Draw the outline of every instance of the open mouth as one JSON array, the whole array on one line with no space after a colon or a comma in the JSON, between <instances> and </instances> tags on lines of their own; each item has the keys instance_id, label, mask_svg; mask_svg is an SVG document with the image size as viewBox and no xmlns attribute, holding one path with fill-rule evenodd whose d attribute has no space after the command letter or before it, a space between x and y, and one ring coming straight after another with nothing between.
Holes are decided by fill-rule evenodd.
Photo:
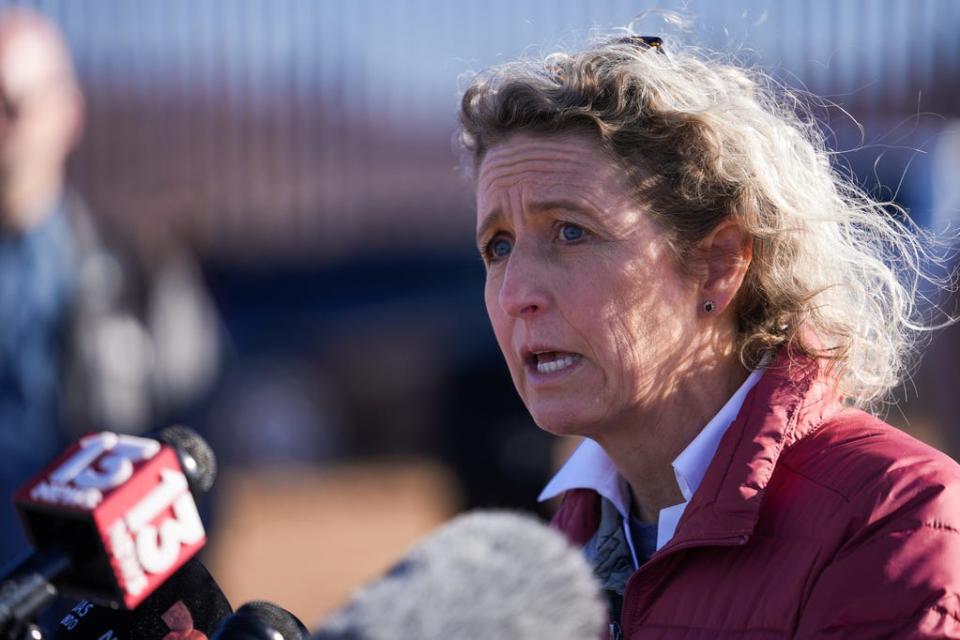
<instances>
[{"instance_id":1,"label":"open mouth","mask_svg":"<svg viewBox=\"0 0 960 640\"><path fill-rule=\"evenodd\" d=\"M554 373L569 368L576 364L581 360L582 356L578 354L550 351L532 353L527 360L528 366L535 368L538 373Z\"/></svg>"}]
</instances>

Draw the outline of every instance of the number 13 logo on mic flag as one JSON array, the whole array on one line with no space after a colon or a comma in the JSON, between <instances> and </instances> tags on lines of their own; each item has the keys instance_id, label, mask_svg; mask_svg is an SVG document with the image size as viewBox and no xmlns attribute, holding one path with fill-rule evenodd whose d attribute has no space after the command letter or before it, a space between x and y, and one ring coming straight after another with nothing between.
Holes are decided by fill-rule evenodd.
<instances>
[{"instance_id":1,"label":"number 13 logo on mic flag","mask_svg":"<svg viewBox=\"0 0 960 640\"><path fill-rule=\"evenodd\" d=\"M81 539L95 537L100 553L88 552L90 566L79 569L114 595L111 600L128 608L134 608L168 577L204 546L206 537L194 500L174 449L148 438L104 432L85 436L18 492L15 497L20 514L36 546L64 541L63 535L57 541L37 539L49 534L51 518L67 523L82 554L85 547Z\"/></svg>"}]
</instances>

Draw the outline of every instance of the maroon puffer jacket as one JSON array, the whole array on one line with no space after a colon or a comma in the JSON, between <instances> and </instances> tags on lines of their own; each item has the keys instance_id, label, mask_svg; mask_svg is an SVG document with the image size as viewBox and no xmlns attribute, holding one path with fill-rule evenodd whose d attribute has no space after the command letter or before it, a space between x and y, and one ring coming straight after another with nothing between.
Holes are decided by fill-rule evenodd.
<instances>
[{"instance_id":1,"label":"maroon puffer jacket","mask_svg":"<svg viewBox=\"0 0 960 640\"><path fill-rule=\"evenodd\" d=\"M832 394L813 361L789 364L781 357L766 371L726 433L700 487L688 505L672 539L630 578L623 597L622 628L625 639L834 638L960 638L960 467L947 456L863 412L847 408ZM568 491L552 523L579 546L589 540L599 524L599 496L588 489Z\"/></svg>"}]
</instances>

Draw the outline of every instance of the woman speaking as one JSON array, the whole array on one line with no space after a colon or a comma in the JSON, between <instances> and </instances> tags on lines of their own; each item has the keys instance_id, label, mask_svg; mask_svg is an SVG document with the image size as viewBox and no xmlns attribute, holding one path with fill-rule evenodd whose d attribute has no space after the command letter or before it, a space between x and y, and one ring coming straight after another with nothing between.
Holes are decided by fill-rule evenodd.
<instances>
[{"instance_id":1,"label":"woman speaking","mask_svg":"<svg viewBox=\"0 0 960 640\"><path fill-rule=\"evenodd\" d=\"M461 101L461 137L476 189L478 247L486 266L485 301L490 320L518 392L538 425L551 433L587 438L544 491L543 498L565 494L553 524L582 547L610 601L612 638L960 638L960 468L951 459L868 414L901 379L921 325L914 302L920 280L921 247L911 230L832 167L821 134L794 97L761 75L680 49L665 51L659 38L633 36L609 41L583 52L503 65L476 76Z\"/></svg>"}]
</instances>

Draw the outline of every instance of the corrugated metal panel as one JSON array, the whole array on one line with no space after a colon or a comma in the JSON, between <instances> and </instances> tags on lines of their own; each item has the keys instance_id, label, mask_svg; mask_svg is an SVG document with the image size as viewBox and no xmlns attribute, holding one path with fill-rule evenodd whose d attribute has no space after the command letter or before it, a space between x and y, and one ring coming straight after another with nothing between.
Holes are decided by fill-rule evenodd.
<instances>
[{"instance_id":1,"label":"corrugated metal panel","mask_svg":"<svg viewBox=\"0 0 960 640\"><path fill-rule=\"evenodd\" d=\"M192 2L188 0L86 0L80 3L60 0L33 3L62 24L74 48L82 74L92 87L115 87L149 81L152 87L183 91L224 90L227 96L262 108L273 92L302 81L306 93L338 91L357 118L386 117L393 121L425 123L447 113L457 74L526 53L548 50L562 44L581 45L592 26L606 31L629 22L649 4L622 1L606 3L489 0L482 7L473 3L459 5L439 0L320 2L297 0L261 0ZM960 4L949 0L853 0L846 2L767 3L758 0L677 2L661 3L676 8L686 6L693 17L692 38L719 50L753 50L761 64L784 69L817 90L849 90L863 84L870 100L904 94L916 80L931 80L941 67L947 80L960 64ZM660 22L654 15L638 23L656 30Z\"/></svg>"},{"instance_id":2,"label":"corrugated metal panel","mask_svg":"<svg viewBox=\"0 0 960 640\"><path fill-rule=\"evenodd\" d=\"M153 230L172 229L208 250L254 249L332 253L359 244L409 242L438 237L462 238L469 231L468 199L455 179L449 137L453 128L459 75L523 54L582 45L594 27L604 31L629 22L651 3L620 0L609 2L488 0L483 3L453 3L440 0L241 0L83 0L28 1L60 23L71 44L89 100L89 135L77 158L75 176L98 210L125 226ZM912 114L919 109L959 114L957 79L960 62L960 3L949 0L865 0L842 2L771 3L760 1L675 1L658 5L684 8L695 18L692 39L772 69L777 75L834 99L859 114ZM659 16L637 22L640 30L658 30Z\"/></svg>"}]
</instances>

